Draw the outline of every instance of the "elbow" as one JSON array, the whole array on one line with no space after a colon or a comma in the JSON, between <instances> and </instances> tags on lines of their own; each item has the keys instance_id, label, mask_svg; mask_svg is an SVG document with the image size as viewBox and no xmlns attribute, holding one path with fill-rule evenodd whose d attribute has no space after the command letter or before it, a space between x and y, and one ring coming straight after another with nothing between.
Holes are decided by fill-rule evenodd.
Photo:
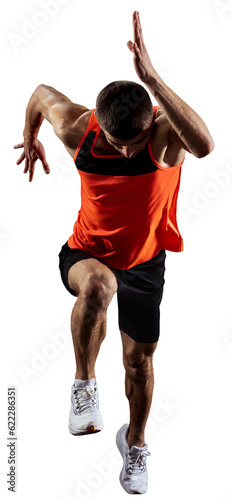
<instances>
[{"instance_id":1,"label":"elbow","mask_svg":"<svg viewBox=\"0 0 232 500\"><path fill-rule=\"evenodd\" d=\"M39 84L35 89L33 93L34 96L38 98L38 96L39 98L41 94L46 86L43 84Z\"/></svg>"},{"instance_id":2,"label":"elbow","mask_svg":"<svg viewBox=\"0 0 232 500\"><path fill-rule=\"evenodd\" d=\"M45 87L45 85L43 84L39 84L36 88L36 90L38 90Z\"/></svg>"},{"instance_id":3,"label":"elbow","mask_svg":"<svg viewBox=\"0 0 232 500\"><path fill-rule=\"evenodd\" d=\"M210 154L214 149L214 142L212 138L211 137L208 141L203 144L201 149L199 151L197 155L197 158L202 158Z\"/></svg>"},{"instance_id":4,"label":"elbow","mask_svg":"<svg viewBox=\"0 0 232 500\"><path fill-rule=\"evenodd\" d=\"M40 84L36 87L35 92L40 92L45 90L49 88L49 86L44 84Z\"/></svg>"}]
</instances>

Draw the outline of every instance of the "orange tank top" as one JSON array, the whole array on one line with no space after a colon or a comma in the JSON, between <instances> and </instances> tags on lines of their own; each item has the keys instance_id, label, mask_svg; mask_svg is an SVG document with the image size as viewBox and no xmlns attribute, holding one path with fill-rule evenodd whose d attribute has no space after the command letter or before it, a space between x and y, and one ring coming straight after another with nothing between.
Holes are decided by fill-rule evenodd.
<instances>
[{"instance_id":1,"label":"orange tank top","mask_svg":"<svg viewBox=\"0 0 232 500\"><path fill-rule=\"evenodd\" d=\"M110 266L118 269L125 270L151 259L162 249L178 252L183 250L183 239L179 232L176 218L177 200L180 185L181 171L182 164L168 168L162 167L154 158L151 146L151 139L144 149L133 158L127 158L122 155L95 155L94 148L100 132L100 128L95 113L96 107L92 112L87 128L77 148L74 161L81 178L81 206L73 229L73 233L68 239L69 247L83 250ZM159 106L153 106L154 119Z\"/></svg>"}]
</instances>

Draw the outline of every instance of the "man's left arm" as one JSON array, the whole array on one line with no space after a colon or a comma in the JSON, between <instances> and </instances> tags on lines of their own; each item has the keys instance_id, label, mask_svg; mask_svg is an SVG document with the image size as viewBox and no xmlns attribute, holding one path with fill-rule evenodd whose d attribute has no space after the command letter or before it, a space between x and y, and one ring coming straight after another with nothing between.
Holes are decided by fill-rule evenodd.
<instances>
[{"instance_id":1,"label":"man's left arm","mask_svg":"<svg viewBox=\"0 0 232 500\"><path fill-rule=\"evenodd\" d=\"M214 148L214 142L206 125L197 113L176 94L165 84L156 71L153 66L144 43L140 20L138 11L133 11L134 42L130 41L126 44L134 55L134 65L137 74L142 81L149 89L161 107L170 124L169 139L171 143L178 145L191 153L198 158L204 157L212 152Z\"/></svg>"},{"instance_id":2,"label":"man's left arm","mask_svg":"<svg viewBox=\"0 0 232 500\"><path fill-rule=\"evenodd\" d=\"M161 79L158 74L154 75L146 85L161 107L171 126L169 134L169 141L178 144L198 158L201 158L211 153L214 148L214 142L205 123L196 112L166 85Z\"/></svg>"}]
</instances>

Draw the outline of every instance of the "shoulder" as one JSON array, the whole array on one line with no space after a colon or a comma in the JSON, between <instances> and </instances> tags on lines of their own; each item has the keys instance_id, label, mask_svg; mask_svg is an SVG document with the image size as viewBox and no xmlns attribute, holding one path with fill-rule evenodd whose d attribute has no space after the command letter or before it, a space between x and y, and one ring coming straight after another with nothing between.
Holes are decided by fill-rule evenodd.
<instances>
[{"instance_id":1,"label":"shoulder","mask_svg":"<svg viewBox=\"0 0 232 500\"><path fill-rule=\"evenodd\" d=\"M88 124L93 110L86 108L80 111L79 109L77 110L74 108L70 114L69 117L69 129L75 133L80 134L85 131L86 127Z\"/></svg>"},{"instance_id":2,"label":"shoulder","mask_svg":"<svg viewBox=\"0 0 232 500\"><path fill-rule=\"evenodd\" d=\"M153 160L157 165L157 166L165 169L179 166L183 163L185 156L186 151L179 145L172 142L172 127L163 110L159 108L156 113L155 117L154 126L152 131L151 140L151 149Z\"/></svg>"},{"instance_id":3,"label":"shoulder","mask_svg":"<svg viewBox=\"0 0 232 500\"><path fill-rule=\"evenodd\" d=\"M158 107L156 111L155 117L155 121L159 116L164 115L164 110L163 112L162 108Z\"/></svg>"},{"instance_id":4,"label":"shoulder","mask_svg":"<svg viewBox=\"0 0 232 500\"><path fill-rule=\"evenodd\" d=\"M66 148L72 156L76 149L88 126L91 115L93 110L86 108L81 111L81 113L79 109L71 108L69 116L68 121L63 129L63 141Z\"/></svg>"}]
</instances>

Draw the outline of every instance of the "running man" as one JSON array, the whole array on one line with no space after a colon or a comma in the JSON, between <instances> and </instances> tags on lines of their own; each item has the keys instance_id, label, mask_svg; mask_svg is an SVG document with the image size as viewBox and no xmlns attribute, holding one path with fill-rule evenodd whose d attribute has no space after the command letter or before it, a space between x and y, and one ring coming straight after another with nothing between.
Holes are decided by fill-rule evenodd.
<instances>
[{"instance_id":1,"label":"running man","mask_svg":"<svg viewBox=\"0 0 232 500\"><path fill-rule=\"evenodd\" d=\"M125 390L129 403L130 415L129 424L124 424L117 433L116 442L123 459L123 466L120 476L121 485L129 493L146 493L148 480L146 459L150 454L144 438L146 424L151 406L154 383L153 366L153 355L159 339L159 308L163 293L166 250L178 252L183 250L183 240L178 229L176 218L177 200L180 183L181 169L187 151L199 159L207 155L214 149L214 143L207 127L198 114L167 86L154 69L145 46L138 11L133 11L134 42L128 41L127 45L133 56L134 67L138 76L158 102L160 106L153 106L148 93L142 85L128 81L116 81L108 84L97 96L96 108L91 109L75 103L52 87L40 84L32 95L27 107L23 142L13 147L25 149L16 164L25 160L24 173L29 173L29 182L33 180L36 159L41 160L45 173L50 173L44 149L37 136L44 119L48 120L73 159L81 179L81 205L73 231L59 253L59 266L63 283L69 292L77 298L71 316L71 327L76 363L75 379L71 391L71 405L68 431L75 435L99 431L104 427L99 407L98 386L95 373L95 363L102 342L106 334L106 318L108 305L117 291L119 326L123 348L123 362L125 369Z\"/></svg>"}]
</instances>

